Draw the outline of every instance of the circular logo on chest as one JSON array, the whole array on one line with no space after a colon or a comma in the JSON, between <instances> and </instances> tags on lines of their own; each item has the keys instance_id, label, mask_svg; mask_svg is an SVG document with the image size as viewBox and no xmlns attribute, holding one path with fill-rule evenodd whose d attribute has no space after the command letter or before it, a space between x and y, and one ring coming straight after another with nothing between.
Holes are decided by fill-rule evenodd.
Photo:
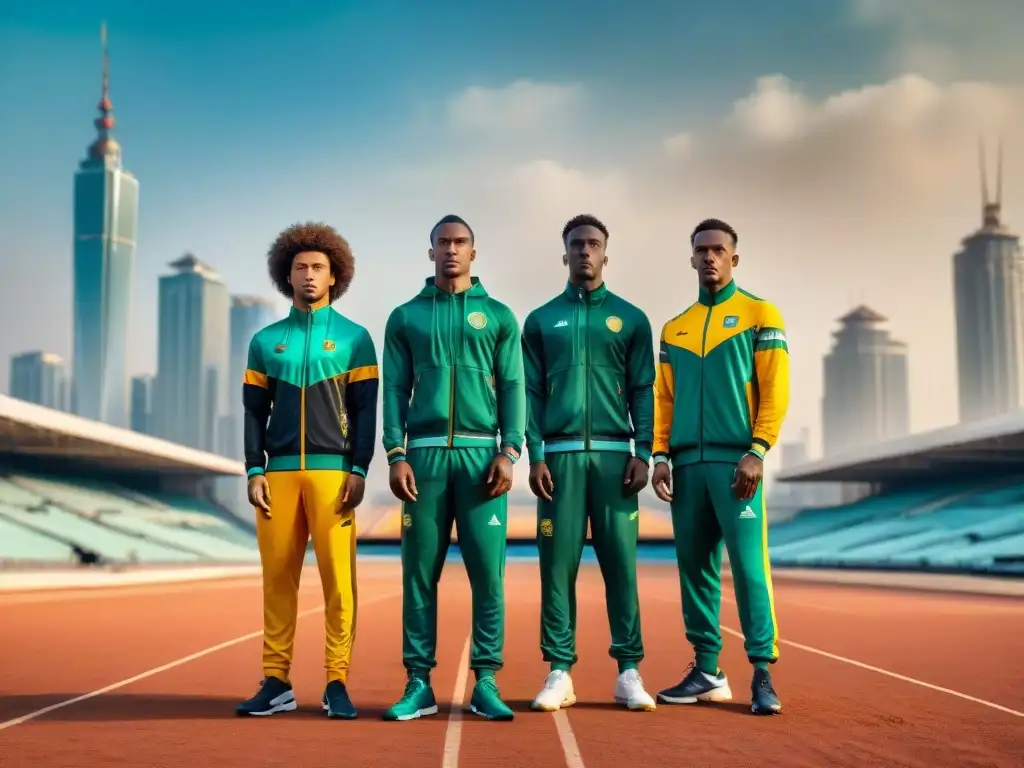
<instances>
[{"instance_id":1,"label":"circular logo on chest","mask_svg":"<svg viewBox=\"0 0 1024 768\"><path fill-rule=\"evenodd\" d=\"M323 342L323 350L329 352L333 351L337 348L334 341L328 339Z\"/></svg>"},{"instance_id":2,"label":"circular logo on chest","mask_svg":"<svg viewBox=\"0 0 1024 768\"><path fill-rule=\"evenodd\" d=\"M606 319L606 325L609 330L614 333L620 332L623 326L622 320L616 316L611 316Z\"/></svg>"},{"instance_id":3,"label":"circular logo on chest","mask_svg":"<svg viewBox=\"0 0 1024 768\"><path fill-rule=\"evenodd\" d=\"M467 321L474 329L483 329L487 323L487 318L482 312L475 312L468 314Z\"/></svg>"}]
</instances>

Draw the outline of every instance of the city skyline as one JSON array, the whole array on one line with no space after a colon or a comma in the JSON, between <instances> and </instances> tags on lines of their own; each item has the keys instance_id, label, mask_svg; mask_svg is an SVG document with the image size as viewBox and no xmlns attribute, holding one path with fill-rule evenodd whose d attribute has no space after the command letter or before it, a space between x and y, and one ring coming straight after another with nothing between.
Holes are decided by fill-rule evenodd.
<instances>
[{"instance_id":1,"label":"city skyline","mask_svg":"<svg viewBox=\"0 0 1024 768\"><path fill-rule=\"evenodd\" d=\"M113 20L118 36L114 83L121 94L119 128L131 149L132 167L145 184L129 374L155 372L156 282L162 265L188 249L216 266L235 292L271 295L262 254L275 233L295 219L319 217L337 225L357 248L357 279L338 309L367 324L378 341L387 309L412 294L428 271L425 231L449 207L467 216L481 236L478 275L521 316L556 292L563 280L557 232L571 214L591 209L612 227L608 282L648 311L655 329L680 310L694 288L684 246L666 249L658 240L682 218L684 235L701 215L722 215L741 230L739 283L782 306L794 344L794 409L786 426L819 428L820 365L835 307L865 302L883 309L913 351L911 422L916 431L956 420L951 252L977 219L976 136L995 136L1016 122L1023 102L1007 67L997 68L990 40L983 66L967 65L966 48L984 36L970 28L956 40L957 65L944 72L893 64L875 47L871 63L812 73L806 53L800 61L779 59L752 49L726 78L703 83L716 94L709 101L686 85L656 111L641 111L655 133L643 137L618 119L605 137L560 115L589 115L603 87L603 110L624 105L601 73L574 76L555 65L444 77L430 91L440 98L432 108L393 115L377 138L346 133L344 157L297 128L256 150L257 126L229 141L210 124L210 102L176 101L150 63L153 55L139 46L139 26ZM423 145L403 136L406 152L389 150L395 161L381 164L379 153L396 131L417 130L428 125L438 141L427 161ZM159 155L196 169L188 188L189 212L166 197L182 186L152 161ZM71 357L62 336L40 327L7 348L8 355L34 346ZM176 92L199 96L203 85L192 65L208 56L174 66ZM837 48L853 63L853 41L872 37L874 20L858 17ZM439 191L432 174L434 169L477 167L488 184L456 171ZM1010 186L1003 218L1023 221L1021 197ZM1007 179L1021 178L1021 152L1007 145ZM66 87L53 87L46 104L79 104ZM869 256L881 249L893 256L881 281ZM153 126L153 95L161 92L169 111ZM61 61L35 26L38 55ZM224 54L238 53L249 29L226 42ZM221 69L218 83L245 77L240 69ZM61 230L63 218L53 214L41 238ZM47 185L44 162L31 177L40 190ZM643 156L627 160L614 131L631 147ZM714 127L714 138L692 116L706 113ZM271 148L288 148L288 173ZM248 164L229 169L210 152ZM236 90L240 114L249 108L245 89ZM645 254L647 268L633 271L634 253ZM906 302L904 286L915 284L918 302ZM333 167L330 186L313 165ZM272 78L258 99L275 101ZM13 38L9 55L29 55ZM698 108L689 118L670 104ZM676 173L700 182L679 186ZM861 135L870 135L871 152L866 155ZM656 174L644 167L652 161L665 170ZM515 127L515 136L501 132L502 123ZM812 293L794 288L812 282ZM699 201L684 188L700 189ZM554 127L541 136L537 124ZM442 142L458 145L454 156ZM782 70L793 79L768 75Z\"/></svg>"}]
</instances>

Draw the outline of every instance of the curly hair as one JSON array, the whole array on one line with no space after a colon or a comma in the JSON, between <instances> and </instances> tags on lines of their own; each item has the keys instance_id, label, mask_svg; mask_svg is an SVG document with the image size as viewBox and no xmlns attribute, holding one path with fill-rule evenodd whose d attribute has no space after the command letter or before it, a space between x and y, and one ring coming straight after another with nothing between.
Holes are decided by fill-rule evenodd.
<instances>
[{"instance_id":1,"label":"curly hair","mask_svg":"<svg viewBox=\"0 0 1024 768\"><path fill-rule=\"evenodd\" d=\"M562 237L564 243L567 238L574 229L584 226L591 226L597 229L604 235L606 244L609 237L609 233L605 224L594 216L589 214L581 214L574 217L567 222L563 228Z\"/></svg>"},{"instance_id":2,"label":"curly hair","mask_svg":"<svg viewBox=\"0 0 1024 768\"><path fill-rule=\"evenodd\" d=\"M691 245L693 244L697 235L702 232L707 231L720 231L724 232L732 238L734 248L738 243L738 234L732 226L722 220L714 218L710 218L702 221L695 227L691 235Z\"/></svg>"},{"instance_id":3,"label":"curly hair","mask_svg":"<svg viewBox=\"0 0 1024 768\"><path fill-rule=\"evenodd\" d=\"M330 302L336 301L348 290L354 276L355 260L349 243L335 229L324 223L307 222L293 225L282 232L271 245L267 259L269 276L279 292L289 299L293 298L293 288L288 281L294 259L300 252L321 252L328 258L335 283L330 288Z\"/></svg>"}]
</instances>

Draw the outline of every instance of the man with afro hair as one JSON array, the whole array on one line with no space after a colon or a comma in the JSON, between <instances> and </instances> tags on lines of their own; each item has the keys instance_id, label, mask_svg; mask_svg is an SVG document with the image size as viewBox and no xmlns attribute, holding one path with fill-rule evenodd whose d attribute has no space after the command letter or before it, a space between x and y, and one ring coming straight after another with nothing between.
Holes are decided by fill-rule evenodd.
<instances>
[{"instance_id":1,"label":"man with afro hair","mask_svg":"<svg viewBox=\"0 0 1024 768\"><path fill-rule=\"evenodd\" d=\"M402 502L403 660L408 679L402 697L383 715L387 721L408 721L439 711L429 678L436 661L438 586L454 523L472 591L472 641L469 663L477 678L469 705L470 712L489 720L512 720L513 712L501 699L494 675L503 666L504 624L504 576L507 539L507 494L523 441L526 402L518 324L511 308L491 297L470 270L476 257L473 232L462 218L452 215L439 220L430 233L429 257L435 270L417 296L395 308L387 321L383 351L383 447L387 453L391 491Z\"/></svg>"},{"instance_id":2,"label":"man with afro hair","mask_svg":"<svg viewBox=\"0 0 1024 768\"><path fill-rule=\"evenodd\" d=\"M356 604L355 563L356 541L355 509L363 499L366 475L374 452L379 372L374 344L367 330L330 307L348 290L354 275L354 257L348 244L331 226L306 222L284 230L273 243L267 260L270 276L277 289L293 302L287 317L257 332L250 343L243 387L245 459L249 500L256 509L257 532L263 572L264 602L263 685L254 697L237 706L239 715L266 715L297 709L290 678L297 613L299 581L308 542L311 538L325 597L325 662L327 683L321 704L329 717L352 719L357 715L346 688L355 629Z\"/></svg>"}]
</instances>

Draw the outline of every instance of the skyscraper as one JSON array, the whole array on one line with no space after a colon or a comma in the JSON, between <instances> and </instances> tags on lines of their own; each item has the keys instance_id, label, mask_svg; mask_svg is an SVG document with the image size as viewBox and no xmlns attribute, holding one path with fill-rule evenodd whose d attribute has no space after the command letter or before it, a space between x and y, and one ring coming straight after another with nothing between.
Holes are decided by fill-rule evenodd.
<instances>
[{"instance_id":1,"label":"skyscraper","mask_svg":"<svg viewBox=\"0 0 1024 768\"><path fill-rule=\"evenodd\" d=\"M834 335L834 346L824 359L823 433L823 454L827 456L849 449L868 445L907 434L909 430L909 388L906 344L892 338L888 330L880 327L887 319L867 306L859 306L840 319L841 327Z\"/></svg>"},{"instance_id":2,"label":"skyscraper","mask_svg":"<svg viewBox=\"0 0 1024 768\"><path fill-rule=\"evenodd\" d=\"M984 147L980 150L982 207L982 227L962 240L962 248L953 258L957 346L959 413L961 422L999 415L1022 407L1024 383L1024 258L1019 237L1010 231L1001 220L1002 184L1002 148L999 144L995 200L990 200L985 165Z\"/></svg>"},{"instance_id":3,"label":"skyscraper","mask_svg":"<svg viewBox=\"0 0 1024 768\"><path fill-rule=\"evenodd\" d=\"M218 428L227 403L227 374L229 363L229 297L226 285L214 270L190 253L169 264L176 273L159 279L158 336L158 361L152 412L156 434L164 439L215 453L219 449Z\"/></svg>"},{"instance_id":4,"label":"skyscraper","mask_svg":"<svg viewBox=\"0 0 1024 768\"><path fill-rule=\"evenodd\" d=\"M255 333L275 320L275 311L273 303L263 298L255 296L236 295L232 297L232 303L230 315L231 357L228 378L228 393L229 399L228 414L224 423L225 438L222 444L225 455L238 459L243 459L242 405L241 400L242 383L247 363L249 343Z\"/></svg>"},{"instance_id":5,"label":"skyscraper","mask_svg":"<svg viewBox=\"0 0 1024 768\"><path fill-rule=\"evenodd\" d=\"M102 30L103 56L102 94L98 107L101 115L94 121L98 134L75 176L74 195L73 335L74 345L72 403L74 411L83 416L119 426L127 426L128 409L127 396L128 379L126 362L131 295L136 243L139 182L122 165L121 148L111 135L115 122L109 88L109 61L105 25Z\"/></svg>"},{"instance_id":6,"label":"skyscraper","mask_svg":"<svg viewBox=\"0 0 1024 768\"><path fill-rule=\"evenodd\" d=\"M55 354L39 351L35 351L12 356L10 363L10 377L9 392L11 397L59 410L68 410L68 393L66 372L62 358Z\"/></svg>"},{"instance_id":7,"label":"skyscraper","mask_svg":"<svg viewBox=\"0 0 1024 768\"><path fill-rule=\"evenodd\" d=\"M144 434L152 434L153 429L152 420L153 394L155 378L146 374L131 378L131 399L130 426L132 430Z\"/></svg>"}]
</instances>

